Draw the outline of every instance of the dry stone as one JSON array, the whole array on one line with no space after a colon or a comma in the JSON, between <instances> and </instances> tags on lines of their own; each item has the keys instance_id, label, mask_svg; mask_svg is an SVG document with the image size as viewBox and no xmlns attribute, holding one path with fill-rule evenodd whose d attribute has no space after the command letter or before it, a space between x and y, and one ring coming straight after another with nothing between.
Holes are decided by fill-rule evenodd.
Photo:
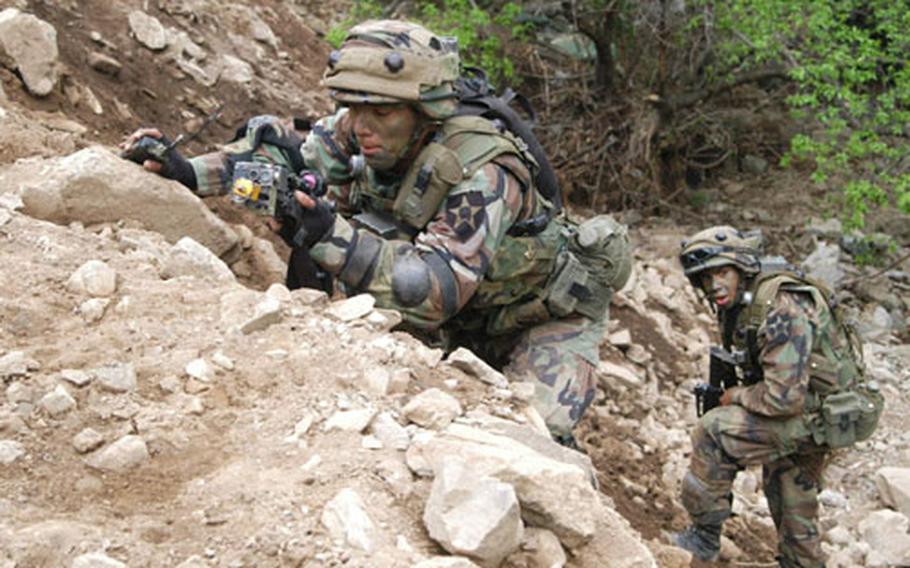
<instances>
[{"instance_id":1,"label":"dry stone","mask_svg":"<svg viewBox=\"0 0 910 568\"><path fill-rule=\"evenodd\" d=\"M656 560L661 568L689 568L692 564L692 554L686 550L673 546L666 545L656 542L652 542L652 549Z\"/></svg>"},{"instance_id":2,"label":"dry stone","mask_svg":"<svg viewBox=\"0 0 910 568\"><path fill-rule=\"evenodd\" d=\"M86 463L91 467L101 470L115 472L123 472L139 465L149 459L149 453L145 442L141 437L134 435L127 435L95 454L89 457Z\"/></svg>"},{"instance_id":3,"label":"dry stone","mask_svg":"<svg viewBox=\"0 0 910 568\"><path fill-rule=\"evenodd\" d=\"M367 513L362 500L358 494L351 487L342 490L330 501L326 505L321 516L321 521L333 538L346 544L369 553L373 551L375 547L376 530L374 524Z\"/></svg>"},{"instance_id":4,"label":"dry stone","mask_svg":"<svg viewBox=\"0 0 910 568\"><path fill-rule=\"evenodd\" d=\"M35 398L35 393L33 388L23 382L17 381L10 384L6 391L7 401L14 405L21 403L32 403Z\"/></svg>"},{"instance_id":5,"label":"dry stone","mask_svg":"<svg viewBox=\"0 0 910 568\"><path fill-rule=\"evenodd\" d=\"M0 465L9 465L25 454L24 446L19 442L11 440L0 440Z\"/></svg>"},{"instance_id":6,"label":"dry stone","mask_svg":"<svg viewBox=\"0 0 910 568\"><path fill-rule=\"evenodd\" d=\"M411 566L411 568L479 568L478 565L466 558L457 556L438 556L423 560Z\"/></svg>"},{"instance_id":7,"label":"dry stone","mask_svg":"<svg viewBox=\"0 0 910 568\"><path fill-rule=\"evenodd\" d=\"M631 332L627 329L623 329L609 335L608 340L610 344L619 348L628 348L632 343Z\"/></svg>"},{"instance_id":8,"label":"dry stone","mask_svg":"<svg viewBox=\"0 0 910 568\"><path fill-rule=\"evenodd\" d=\"M90 260L78 268L70 277L67 283L67 288L71 291L78 294L85 294L97 297L109 297L116 291L117 281L117 273L102 260Z\"/></svg>"},{"instance_id":9,"label":"dry stone","mask_svg":"<svg viewBox=\"0 0 910 568\"><path fill-rule=\"evenodd\" d=\"M355 432L361 432L369 425L376 413L376 409L367 408L344 411L339 411L332 415L326 422L324 426L325 431L337 430Z\"/></svg>"},{"instance_id":10,"label":"dry stone","mask_svg":"<svg viewBox=\"0 0 910 568\"><path fill-rule=\"evenodd\" d=\"M510 556L507 562L508 566L520 566L530 568L565 568L567 561L566 554L556 535L547 530L528 526L525 531L520 550Z\"/></svg>"},{"instance_id":11,"label":"dry stone","mask_svg":"<svg viewBox=\"0 0 910 568\"><path fill-rule=\"evenodd\" d=\"M802 266L809 276L820 280L826 284L830 289L837 289L845 274L843 270L839 265L840 249L837 244L831 244L821 241L813 252L803 261Z\"/></svg>"},{"instance_id":12,"label":"dry stone","mask_svg":"<svg viewBox=\"0 0 910 568\"><path fill-rule=\"evenodd\" d=\"M495 567L519 546L523 533L518 501L512 486L489 477L479 475L461 460L448 457L437 471L425 509L423 519L430 536L451 553L469 556L485 567Z\"/></svg>"},{"instance_id":13,"label":"dry stone","mask_svg":"<svg viewBox=\"0 0 910 568\"><path fill-rule=\"evenodd\" d=\"M58 57L57 32L52 25L30 14L26 14L15 8L9 8L0 12L0 63L9 68L18 71L28 91L33 95L41 97L51 94L58 81Z\"/></svg>"},{"instance_id":14,"label":"dry stone","mask_svg":"<svg viewBox=\"0 0 910 568\"><path fill-rule=\"evenodd\" d=\"M118 393L130 392L135 390L137 386L137 382L135 370L131 363L118 363L98 368L92 370L92 374L95 376L98 386L103 389L111 392Z\"/></svg>"},{"instance_id":15,"label":"dry stone","mask_svg":"<svg viewBox=\"0 0 910 568\"><path fill-rule=\"evenodd\" d=\"M240 59L230 55L226 54L222 57L223 68L219 79L232 83L242 84L251 82L255 76L255 72L250 64Z\"/></svg>"},{"instance_id":16,"label":"dry stone","mask_svg":"<svg viewBox=\"0 0 910 568\"><path fill-rule=\"evenodd\" d=\"M910 517L910 468L896 467L883 467L877 471L875 479L882 501L887 505L895 509L906 516Z\"/></svg>"},{"instance_id":17,"label":"dry stone","mask_svg":"<svg viewBox=\"0 0 910 568\"><path fill-rule=\"evenodd\" d=\"M92 298L82 302L79 306L78 311L79 313L87 323L93 323L102 319L106 310L110 303L109 298Z\"/></svg>"},{"instance_id":18,"label":"dry stone","mask_svg":"<svg viewBox=\"0 0 910 568\"><path fill-rule=\"evenodd\" d=\"M38 364L33 360L27 357L24 352L18 351L12 351L0 357L0 379L10 379L27 376L29 371L37 368Z\"/></svg>"},{"instance_id":19,"label":"dry stone","mask_svg":"<svg viewBox=\"0 0 910 568\"><path fill-rule=\"evenodd\" d=\"M859 531L863 539L870 547L871 551L870 556L867 560L867 566L910 566L910 535L908 531L910 520L902 514L889 510L879 510L871 513L858 524Z\"/></svg>"},{"instance_id":20,"label":"dry stone","mask_svg":"<svg viewBox=\"0 0 910 568\"><path fill-rule=\"evenodd\" d=\"M110 557L101 552L97 552L82 555L74 559L72 564L72 568L127 568L126 564Z\"/></svg>"},{"instance_id":21,"label":"dry stone","mask_svg":"<svg viewBox=\"0 0 910 568\"><path fill-rule=\"evenodd\" d=\"M641 377L630 369L620 365L606 361L601 361L598 366L597 370L597 374L601 381L607 385L617 383L625 387L632 388L642 387L643 381Z\"/></svg>"},{"instance_id":22,"label":"dry stone","mask_svg":"<svg viewBox=\"0 0 910 568\"><path fill-rule=\"evenodd\" d=\"M265 281L272 282L284 282L285 277L287 270L287 265L277 254L273 245L269 242L260 238L254 238L252 245L243 261L250 266L251 274L256 274ZM311 292L322 292L315 290L311 290Z\"/></svg>"},{"instance_id":23,"label":"dry stone","mask_svg":"<svg viewBox=\"0 0 910 568\"><path fill-rule=\"evenodd\" d=\"M514 486L521 505L522 516L528 524L549 529L571 546L580 546L594 537L596 517L592 503L596 503L597 495L586 473L578 466L552 459L506 436L494 434L478 428L454 423L436 436L419 436L414 439L406 454L408 466L419 475L426 475L438 471L446 457L455 456L473 465L479 475L494 477Z\"/></svg>"},{"instance_id":24,"label":"dry stone","mask_svg":"<svg viewBox=\"0 0 910 568\"><path fill-rule=\"evenodd\" d=\"M363 317L367 315L374 309L375 303L375 297L368 294L360 294L347 299L336 301L325 311L328 315L337 319L343 322L349 322Z\"/></svg>"},{"instance_id":25,"label":"dry stone","mask_svg":"<svg viewBox=\"0 0 910 568\"><path fill-rule=\"evenodd\" d=\"M573 550L578 566L608 566L620 568L652 568L656 565L650 552L641 542L640 537L618 513L608 505L594 488L590 474L580 466L555 459L517 441L515 437L494 433L484 429L453 423L443 432L416 436L406 454L408 466L419 475L433 474L447 456L455 456L471 464L479 474L494 477L513 486L519 499L523 519L529 525L547 529L557 535L563 545ZM529 436L540 444L559 445L528 427L515 424L515 428L526 428Z\"/></svg>"},{"instance_id":26,"label":"dry stone","mask_svg":"<svg viewBox=\"0 0 910 568\"><path fill-rule=\"evenodd\" d=\"M73 438L72 443L77 452L82 453L87 453L100 447L104 442L104 437L92 428L86 428L81 431Z\"/></svg>"},{"instance_id":27,"label":"dry stone","mask_svg":"<svg viewBox=\"0 0 910 568\"><path fill-rule=\"evenodd\" d=\"M210 364L203 358L196 358L186 364L185 373L190 377L203 382L210 382L214 375L214 370Z\"/></svg>"},{"instance_id":28,"label":"dry stone","mask_svg":"<svg viewBox=\"0 0 910 568\"><path fill-rule=\"evenodd\" d=\"M210 250L190 237L184 237L172 246L161 270L161 278L168 279L183 276L192 276L200 278L209 278L221 282L230 282L235 281L235 277L228 266Z\"/></svg>"},{"instance_id":29,"label":"dry stone","mask_svg":"<svg viewBox=\"0 0 910 568\"><path fill-rule=\"evenodd\" d=\"M101 73L116 77L120 72L122 68L122 64L117 60L105 54L97 52L93 52L89 54L87 62L92 68Z\"/></svg>"},{"instance_id":30,"label":"dry stone","mask_svg":"<svg viewBox=\"0 0 910 568\"><path fill-rule=\"evenodd\" d=\"M478 357L468 349L463 347L459 347L447 357L446 362L453 367L461 370L477 378L483 382L494 386L503 388L508 386L508 382L504 376Z\"/></svg>"},{"instance_id":31,"label":"dry stone","mask_svg":"<svg viewBox=\"0 0 910 568\"><path fill-rule=\"evenodd\" d=\"M284 315L284 311L279 300L265 295L255 306L253 316L244 321L239 330L244 334L249 334L263 330L281 321Z\"/></svg>"},{"instance_id":32,"label":"dry stone","mask_svg":"<svg viewBox=\"0 0 910 568\"><path fill-rule=\"evenodd\" d=\"M157 18L151 16L140 10L135 10L129 13L128 18L130 29L138 42L149 49L155 51L163 50L168 44L168 36L166 30Z\"/></svg>"},{"instance_id":33,"label":"dry stone","mask_svg":"<svg viewBox=\"0 0 910 568\"><path fill-rule=\"evenodd\" d=\"M76 408L76 401L62 385L58 385L55 390L45 395L39 402L39 406L52 417L59 417Z\"/></svg>"},{"instance_id":34,"label":"dry stone","mask_svg":"<svg viewBox=\"0 0 910 568\"><path fill-rule=\"evenodd\" d=\"M403 415L412 422L426 428L435 429L440 429L446 426L462 413L462 407L457 399L439 389L431 388L413 397L403 409Z\"/></svg>"},{"instance_id":35,"label":"dry stone","mask_svg":"<svg viewBox=\"0 0 910 568\"><path fill-rule=\"evenodd\" d=\"M374 418L370 425L371 432L376 438L380 440L385 447L401 450L406 450L410 443L410 437L406 429L402 426L387 412L383 412Z\"/></svg>"},{"instance_id":36,"label":"dry stone","mask_svg":"<svg viewBox=\"0 0 910 568\"><path fill-rule=\"evenodd\" d=\"M139 166L120 158L109 150L96 145L66 156L38 161L20 161L0 171L0 192L12 190L20 194L26 215L61 224L68 224L75 221L88 225L131 219L160 234L172 244L187 235L222 258L238 245L238 236L183 185L146 171Z\"/></svg>"},{"instance_id":37,"label":"dry stone","mask_svg":"<svg viewBox=\"0 0 910 568\"><path fill-rule=\"evenodd\" d=\"M641 542L640 537L616 511L599 500L591 504L591 510L596 519L595 530L596 536L586 545L572 549L573 563L578 566L608 566L612 568L659 568L650 550Z\"/></svg>"}]
</instances>

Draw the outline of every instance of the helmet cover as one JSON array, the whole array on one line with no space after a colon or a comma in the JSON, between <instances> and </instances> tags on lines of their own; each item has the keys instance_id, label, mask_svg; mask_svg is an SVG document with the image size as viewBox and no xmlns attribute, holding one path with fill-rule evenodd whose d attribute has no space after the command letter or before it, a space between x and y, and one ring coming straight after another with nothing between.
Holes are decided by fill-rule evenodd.
<instances>
[{"instance_id":1,"label":"helmet cover","mask_svg":"<svg viewBox=\"0 0 910 568\"><path fill-rule=\"evenodd\" d=\"M338 102L345 104L357 103L364 104L412 103L431 119L442 119L454 115L457 102L455 83L460 73L460 63L456 39L436 35L421 25L397 20L369 20L351 28L339 50L332 51L322 83L329 88L331 97Z\"/></svg>"},{"instance_id":2,"label":"helmet cover","mask_svg":"<svg viewBox=\"0 0 910 568\"><path fill-rule=\"evenodd\" d=\"M729 265L734 266L750 277L760 271L760 258L764 248L764 240L760 231L741 232L730 226L713 226L701 231L683 241L679 259L685 273L694 283L697 275L706 269Z\"/></svg>"}]
</instances>

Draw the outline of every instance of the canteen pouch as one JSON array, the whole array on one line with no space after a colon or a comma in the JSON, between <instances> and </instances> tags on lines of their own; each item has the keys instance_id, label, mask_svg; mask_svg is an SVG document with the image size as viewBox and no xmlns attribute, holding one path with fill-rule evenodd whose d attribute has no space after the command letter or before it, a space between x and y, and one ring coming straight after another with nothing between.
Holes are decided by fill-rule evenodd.
<instances>
[{"instance_id":1,"label":"canteen pouch","mask_svg":"<svg viewBox=\"0 0 910 568\"><path fill-rule=\"evenodd\" d=\"M854 391L843 391L826 397L821 406L822 430L824 441L830 448L839 448L851 445L856 442L856 426L861 410L861 402L859 396Z\"/></svg>"},{"instance_id":2,"label":"canteen pouch","mask_svg":"<svg viewBox=\"0 0 910 568\"><path fill-rule=\"evenodd\" d=\"M816 438L825 438L816 442L825 443L832 448L841 448L869 438L877 426L883 407L883 398L873 382L859 384L855 389L832 394L826 397L821 406L821 427L816 433Z\"/></svg>"}]
</instances>

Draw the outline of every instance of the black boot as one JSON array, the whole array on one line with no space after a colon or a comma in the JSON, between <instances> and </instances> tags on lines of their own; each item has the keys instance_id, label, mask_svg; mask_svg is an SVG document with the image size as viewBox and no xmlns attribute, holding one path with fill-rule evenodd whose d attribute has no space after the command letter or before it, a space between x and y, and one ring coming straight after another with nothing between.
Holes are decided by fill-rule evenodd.
<instances>
[{"instance_id":1,"label":"black boot","mask_svg":"<svg viewBox=\"0 0 910 568\"><path fill-rule=\"evenodd\" d=\"M691 525L681 532L671 533L671 541L676 546L692 553L693 557L704 562L712 562L718 558L720 550L720 541L721 525Z\"/></svg>"}]
</instances>

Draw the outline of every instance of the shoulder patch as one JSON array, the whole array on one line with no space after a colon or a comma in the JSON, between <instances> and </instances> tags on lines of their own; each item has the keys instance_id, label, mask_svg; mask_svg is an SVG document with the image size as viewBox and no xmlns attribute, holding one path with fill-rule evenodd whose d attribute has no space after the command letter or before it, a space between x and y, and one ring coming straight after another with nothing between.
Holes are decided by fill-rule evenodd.
<instances>
[{"instance_id":1,"label":"shoulder patch","mask_svg":"<svg viewBox=\"0 0 910 568\"><path fill-rule=\"evenodd\" d=\"M479 230L485 222L486 218L485 199L483 193L478 190L448 195L446 206L446 223L452 227L458 239L463 242L467 240Z\"/></svg>"}]
</instances>

